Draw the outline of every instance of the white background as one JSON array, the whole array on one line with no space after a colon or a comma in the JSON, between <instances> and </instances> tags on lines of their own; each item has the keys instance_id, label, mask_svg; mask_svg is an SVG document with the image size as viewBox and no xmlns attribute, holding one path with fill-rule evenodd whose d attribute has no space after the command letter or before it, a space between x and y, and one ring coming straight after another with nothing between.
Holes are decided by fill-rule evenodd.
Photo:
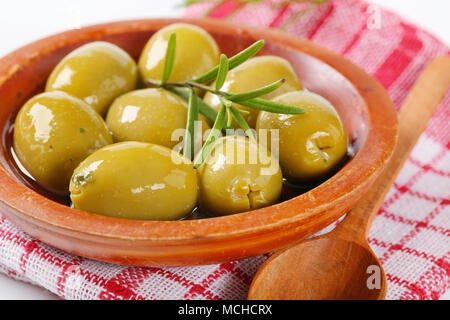
<instances>
[{"instance_id":1,"label":"white background","mask_svg":"<svg viewBox=\"0 0 450 320\"><path fill-rule=\"evenodd\" d=\"M183 0L45 0L14 0L10 1L0 0L0 57L25 44L43 37L72 28L102 22L138 18L165 17L175 17L181 15L184 10L178 6ZM400 14L405 18L435 34L440 39L450 45L450 20L448 16L450 9L450 0L371 0L373 4L378 4ZM34 286L10 279L0 274L0 299L59 299L55 295L43 289ZM443 298L450 299L450 291Z\"/></svg>"}]
</instances>

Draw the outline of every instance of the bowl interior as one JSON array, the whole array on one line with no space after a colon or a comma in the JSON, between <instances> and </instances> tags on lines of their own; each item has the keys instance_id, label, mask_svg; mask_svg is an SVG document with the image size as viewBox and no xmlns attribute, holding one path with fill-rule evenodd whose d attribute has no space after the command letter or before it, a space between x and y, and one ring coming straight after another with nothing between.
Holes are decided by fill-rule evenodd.
<instances>
[{"instance_id":1,"label":"bowl interior","mask_svg":"<svg viewBox=\"0 0 450 320\"><path fill-rule=\"evenodd\" d=\"M20 107L32 96L44 90L46 79L56 64L67 54L76 48L88 42L100 40L113 43L124 49L137 61L144 46L154 31L134 31L119 33L95 35L51 49L44 53L40 52L38 64L32 62L17 73L17 75L8 81L11 86L20 88L2 100L2 105L0 109L0 126L3 130L3 135L0 158L0 164L16 179L40 194L52 200L66 205L70 204L66 198L60 198L47 192L36 185L32 179L24 175L13 159L12 140L13 121ZM331 67L322 61L302 52L271 42L267 42L258 55L276 55L287 59L292 65L305 88L321 95L330 101L336 108L343 121L349 137L350 154L354 155L359 151L365 140L367 129L367 105L351 82L335 69ZM229 57L244 49L256 40L244 34L239 35L214 32L210 32L217 42L221 50Z\"/></svg>"}]
</instances>

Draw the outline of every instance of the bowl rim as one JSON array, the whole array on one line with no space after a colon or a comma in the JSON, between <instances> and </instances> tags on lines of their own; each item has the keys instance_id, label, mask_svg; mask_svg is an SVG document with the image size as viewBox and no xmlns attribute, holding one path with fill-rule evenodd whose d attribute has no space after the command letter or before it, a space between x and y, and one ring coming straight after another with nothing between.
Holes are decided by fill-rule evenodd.
<instances>
[{"instance_id":1,"label":"bowl rim","mask_svg":"<svg viewBox=\"0 0 450 320\"><path fill-rule=\"evenodd\" d=\"M103 23L55 34L19 48L0 60L0 87L13 76L18 66L26 65L29 61L66 45L94 37L98 34L102 36L131 32L157 30L166 25L179 22L195 24L210 31L228 34L242 35L255 40L261 39L308 54L330 66L351 82L367 105L368 122L366 139L356 156L332 177L312 190L289 200L265 208L227 216L195 220L167 221L155 221L133 220L108 217L74 209L55 202L30 189L10 175L4 167L0 165L0 201L7 210L14 212L19 219L31 220L37 227L59 232L82 233L89 236L113 239L152 241L175 245L181 241L190 240L194 245L196 241L223 240L235 240L241 236L251 234L256 235L273 228L288 227L294 223L320 218L320 213L351 193L360 191L367 188L379 174L389 159L395 146L397 135L397 114L390 98L385 90L374 78L342 56L307 40L276 30L209 19L145 19Z\"/></svg>"}]
</instances>

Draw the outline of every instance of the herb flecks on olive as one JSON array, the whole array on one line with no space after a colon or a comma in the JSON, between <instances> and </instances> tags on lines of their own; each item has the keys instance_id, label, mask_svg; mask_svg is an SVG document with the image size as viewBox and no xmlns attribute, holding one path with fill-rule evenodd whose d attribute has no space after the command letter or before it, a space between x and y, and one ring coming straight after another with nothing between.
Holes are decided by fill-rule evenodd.
<instances>
[{"instance_id":1,"label":"herb flecks on olive","mask_svg":"<svg viewBox=\"0 0 450 320\"><path fill-rule=\"evenodd\" d=\"M320 179L335 168L345 155L347 151L347 134L340 117L330 102L324 98L314 93L306 91L296 91L283 94L275 98L274 101L305 108L307 112L302 115L288 115L265 112L260 113L256 124L257 132L261 129L278 129L279 157L284 176L291 181L304 181ZM268 143L269 147L271 140L269 137Z\"/></svg>"},{"instance_id":2,"label":"herb flecks on olive","mask_svg":"<svg viewBox=\"0 0 450 320\"><path fill-rule=\"evenodd\" d=\"M288 61L282 58L274 56L260 56L248 60L228 73L226 80L222 88L223 91L231 93L241 93L254 90L270 84L279 80L284 79L284 83L276 90L260 98L269 99L269 100L283 93L302 89L302 86L292 67ZM249 112L249 114L243 116L251 128L255 128L257 118L259 110L254 109L239 105L238 107ZM220 106L220 97L208 91L203 100L217 111Z\"/></svg>"},{"instance_id":3,"label":"herb flecks on olive","mask_svg":"<svg viewBox=\"0 0 450 320\"><path fill-rule=\"evenodd\" d=\"M71 199L75 208L112 217L149 220L174 220L182 218L193 210L197 202L198 184L197 172L190 161L174 151L165 147L152 144L136 142L122 142L102 148L85 159L75 170L70 183Z\"/></svg>"},{"instance_id":4,"label":"herb flecks on olive","mask_svg":"<svg viewBox=\"0 0 450 320\"><path fill-rule=\"evenodd\" d=\"M84 45L73 51L63 58L60 62L54 69L48 79L46 86L46 91L52 91L57 90L64 91L83 100L94 108L100 115L104 116L109 106L113 101L118 96L136 88L138 76L137 66L135 62L128 53L117 46L107 42L98 41Z\"/></svg>"},{"instance_id":5,"label":"herb flecks on olive","mask_svg":"<svg viewBox=\"0 0 450 320\"><path fill-rule=\"evenodd\" d=\"M20 161L25 168L42 187L57 194L66 195L69 190L69 181L75 167L90 154L102 147L112 143L112 138L102 118L86 103L64 92L54 91L40 94L27 101L20 111L15 121L14 136L14 149Z\"/></svg>"},{"instance_id":6,"label":"herb flecks on olive","mask_svg":"<svg viewBox=\"0 0 450 320\"><path fill-rule=\"evenodd\" d=\"M257 209L276 203L279 199L282 187L282 174L277 160L262 146L242 136L228 136L217 140L211 152L199 168L200 200L200 208L214 215L225 215Z\"/></svg>"}]
</instances>

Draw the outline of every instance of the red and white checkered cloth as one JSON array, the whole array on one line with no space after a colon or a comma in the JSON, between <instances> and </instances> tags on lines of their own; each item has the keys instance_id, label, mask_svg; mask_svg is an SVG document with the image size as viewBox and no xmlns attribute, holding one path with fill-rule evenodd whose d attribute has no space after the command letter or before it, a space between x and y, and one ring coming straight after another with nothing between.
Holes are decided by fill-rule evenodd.
<instances>
[{"instance_id":1,"label":"red and white checkered cloth","mask_svg":"<svg viewBox=\"0 0 450 320\"><path fill-rule=\"evenodd\" d=\"M450 288L450 156L449 111L450 93L444 99L389 193L378 215L375 219L369 237L369 242L384 266L388 280L387 299L437 299ZM296 14L306 6L300 3L282 7L272 6L281 1L267 1L261 4L240 4L235 1L228 1L223 4L203 3L190 7L186 16L206 16L285 29L289 32L309 39L344 55L373 75L386 87L396 106L400 105L429 58L450 53L448 47L428 33L404 21L394 14L359 0L338 0L329 2L296 18ZM30 237L0 216L0 271L14 278L42 286L64 298L71 299L245 299L248 288L254 274L267 256L260 256L240 261L197 267L163 268L141 268L115 265L91 260L72 255L48 246Z\"/></svg>"}]
</instances>

